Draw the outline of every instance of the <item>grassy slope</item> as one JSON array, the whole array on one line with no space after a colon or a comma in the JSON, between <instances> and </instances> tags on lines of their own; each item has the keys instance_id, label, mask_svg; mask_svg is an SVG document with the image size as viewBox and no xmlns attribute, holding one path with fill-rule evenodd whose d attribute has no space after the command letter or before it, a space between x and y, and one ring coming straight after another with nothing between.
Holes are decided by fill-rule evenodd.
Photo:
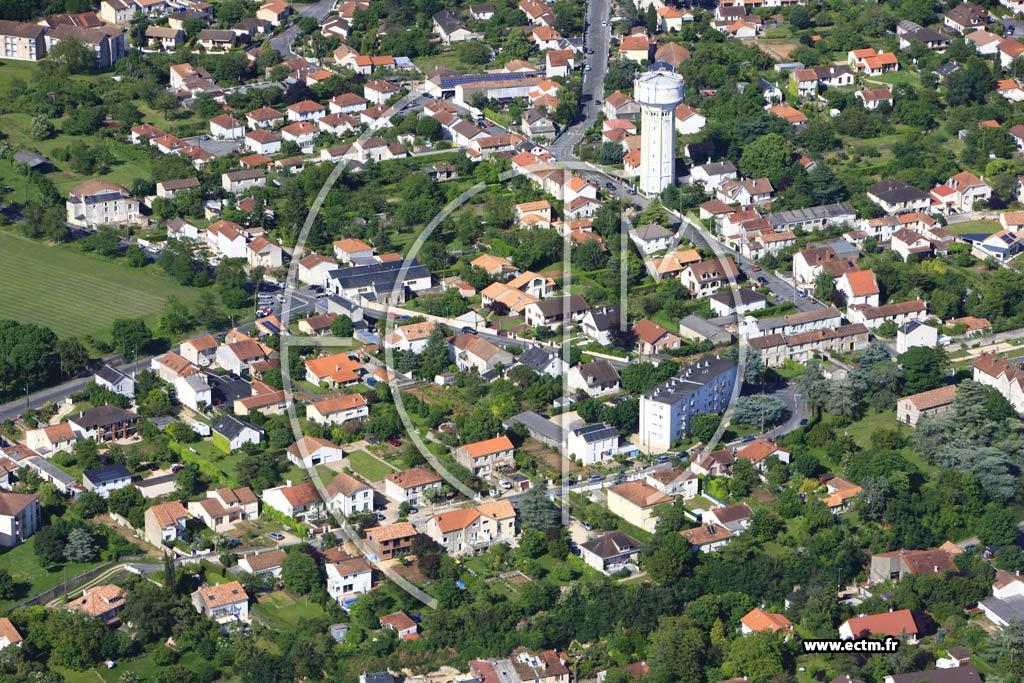
<instances>
[{"instance_id":1,"label":"grassy slope","mask_svg":"<svg viewBox=\"0 0 1024 683\"><path fill-rule=\"evenodd\" d=\"M2 304L3 316L25 323L35 323L50 327L60 336L85 336L109 337L111 325L115 318L142 317L152 322L158 317L168 297L173 295L190 305L198 299L199 290L180 286L158 268L151 265L141 270L128 267L124 262L80 251L70 246L48 245L7 232L0 232L0 282L4 282Z\"/></svg>"}]
</instances>

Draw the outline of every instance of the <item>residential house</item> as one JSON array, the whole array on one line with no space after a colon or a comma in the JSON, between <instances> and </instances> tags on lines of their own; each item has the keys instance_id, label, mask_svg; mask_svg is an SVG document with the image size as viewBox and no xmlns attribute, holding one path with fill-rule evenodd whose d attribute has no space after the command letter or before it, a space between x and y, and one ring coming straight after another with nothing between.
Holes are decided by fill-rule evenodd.
<instances>
[{"instance_id":1,"label":"residential house","mask_svg":"<svg viewBox=\"0 0 1024 683\"><path fill-rule=\"evenodd\" d=\"M360 513L373 512L374 489L367 484L346 473L342 472L334 476L326 487L328 509L333 512L339 512L347 517Z\"/></svg>"},{"instance_id":2,"label":"residential house","mask_svg":"<svg viewBox=\"0 0 1024 683\"><path fill-rule=\"evenodd\" d=\"M484 549L495 543L506 542L514 538L516 531L516 512L508 500L500 500L468 508L458 509L433 515L427 522L424 533L444 548L446 552L453 554L469 553Z\"/></svg>"},{"instance_id":3,"label":"residential house","mask_svg":"<svg viewBox=\"0 0 1024 683\"><path fill-rule=\"evenodd\" d=\"M314 483L309 481L294 485L289 481L284 485L265 490L259 495L264 504L291 518L303 521L315 521L324 516L324 503Z\"/></svg>"},{"instance_id":4,"label":"residential house","mask_svg":"<svg viewBox=\"0 0 1024 683\"><path fill-rule=\"evenodd\" d=\"M283 249L263 236L259 236L246 244L246 255L248 264L250 268L254 268L261 267L267 269L280 268L283 264Z\"/></svg>"},{"instance_id":5,"label":"residential house","mask_svg":"<svg viewBox=\"0 0 1024 683\"><path fill-rule=\"evenodd\" d=\"M241 170L223 173L221 177L222 181L222 188L227 192L235 194L240 194L253 187L263 187L266 183L266 174L262 171L258 169L245 169Z\"/></svg>"},{"instance_id":6,"label":"residential house","mask_svg":"<svg viewBox=\"0 0 1024 683\"><path fill-rule=\"evenodd\" d=\"M837 279L835 287L837 291L842 293L847 305L859 305L878 306L880 293L879 286L872 270L858 270L844 273Z\"/></svg>"},{"instance_id":7,"label":"residential house","mask_svg":"<svg viewBox=\"0 0 1024 683\"><path fill-rule=\"evenodd\" d=\"M616 306L603 306L589 309L584 315L580 322L583 333L586 337L604 346L612 346L614 336L620 331L621 317Z\"/></svg>"},{"instance_id":8,"label":"residential house","mask_svg":"<svg viewBox=\"0 0 1024 683\"><path fill-rule=\"evenodd\" d=\"M746 503L730 505L714 508L704 513L703 522L710 524L725 527L737 535L741 534L749 527L753 512Z\"/></svg>"},{"instance_id":9,"label":"residential house","mask_svg":"<svg viewBox=\"0 0 1024 683\"><path fill-rule=\"evenodd\" d=\"M220 623L232 621L249 622L249 597L241 584L236 580L225 583L202 587L191 594L191 602L198 612Z\"/></svg>"},{"instance_id":10,"label":"residential house","mask_svg":"<svg viewBox=\"0 0 1024 683\"><path fill-rule=\"evenodd\" d=\"M620 119L634 119L639 117L641 113L639 104L631 97L621 92L616 92L607 96L602 104L602 110L607 120Z\"/></svg>"},{"instance_id":11,"label":"residential house","mask_svg":"<svg viewBox=\"0 0 1024 683\"><path fill-rule=\"evenodd\" d=\"M243 571L254 576L269 576L275 579L281 578L282 564L287 554L283 549L273 550L246 555L238 559L238 567Z\"/></svg>"},{"instance_id":12,"label":"residential house","mask_svg":"<svg viewBox=\"0 0 1024 683\"><path fill-rule=\"evenodd\" d=\"M279 26L291 15L291 6L283 0L273 0L260 6L256 13L257 18L270 22L274 27Z\"/></svg>"},{"instance_id":13,"label":"residential house","mask_svg":"<svg viewBox=\"0 0 1024 683\"><path fill-rule=\"evenodd\" d=\"M754 205L763 205L770 202L774 189L767 178L725 180L719 185L716 191L716 197L727 204L737 204L743 207L748 207Z\"/></svg>"},{"instance_id":14,"label":"residential house","mask_svg":"<svg viewBox=\"0 0 1024 683\"><path fill-rule=\"evenodd\" d=\"M727 545L735 535L732 531L722 526L710 524L678 532L689 542L692 552L713 552Z\"/></svg>"},{"instance_id":15,"label":"residential house","mask_svg":"<svg viewBox=\"0 0 1024 683\"><path fill-rule=\"evenodd\" d=\"M399 504L405 502L415 506L423 500L432 496L431 491L439 492L442 485L442 477L422 466L391 473L384 478L384 495Z\"/></svg>"},{"instance_id":16,"label":"residential house","mask_svg":"<svg viewBox=\"0 0 1024 683\"><path fill-rule=\"evenodd\" d=\"M246 258L246 239L241 225L229 221L219 220L209 226L204 234L205 241L211 250L225 258Z\"/></svg>"},{"instance_id":17,"label":"residential house","mask_svg":"<svg viewBox=\"0 0 1024 683\"><path fill-rule=\"evenodd\" d=\"M618 430L605 423L596 423L574 428L567 433L566 448L569 457L579 461L584 467L609 460L618 452L619 438Z\"/></svg>"},{"instance_id":18,"label":"residential house","mask_svg":"<svg viewBox=\"0 0 1024 683\"><path fill-rule=\"evenodd\" d=\"M182 342L179 348L180 355L186 360L198 366L205 367L212 364L216 356L216 351L220 344L211 334L204 334Z\"/></svg>"},{"instance_id":19,"label":"residential house","mask_svg":"<svg viewBox=\"0 0 1024 683\"><path fill-rule=\"evenodd\" d=\"M994 388L1013 405L1018 414L1024 413L1024 372L1020 365L1012 363L991 353L984 353L973 362L973 380Z\"/></svg>"},{"instance_id":20,"label":"residential house","mask_svg":"<svg viewBox=\"0 0 1024 683\"><path fill-rule=\"evenodd\" d=\"M707 120L700 112L684 104L679 104L674 111L674 123L676 132L681 135L688 135L695 134L701 131L706 124Z\"/></svg>"},{"instance_id":21,"label":"residential house","mask_svg":"<svg viewBox=\"0 0 1024 683\"><path fill-rule=\"evenodd\" d=\"M38 531L41 526L41 511L38 494L16 493L5 491L0 491L0 547L10 548L25 541Z\"/></svg>"},{"instance_id":22,"label":"residential house","mask_svg":"<svg viewBox=\"0 0 1024 683\"><path fill-rule=\"evenodd\" d=\"M642 255L648 255L674 247L676 243L676 234L660 225L652 223L629 230L630 238Z\"/></svg>"},{"instance_id":23,"label":"residential house","mask_svg":"<svg viewBox=\"0 0 1024 683\"><path fill-rule=\"evenodd\" d=\"M213 405L212 396L212 389L209 385L205 373L195 373L189 375L176 378L174 384L175 394L179 402L186 407L198 413L202 413Z\"/></svg>"},{"instance_id":24,"label":"residential house","mask_svg":"<svg viewBox=\"0 0 1024 683\"><path fill-rule=\"evenodd\" d=\"M80 184L71 189L66 204L67 222L76 226L94 228L103 225L114 225L139 222L140 216L139 201L120 185L97 179L91 179Z\"/></svg>"},{"instance_id":25,"label":"residential house","mask_svg":"<svg viewBox=\"0 0 1024 683\"><path fill-rule=\"evenodd\" d=\"M754 467L755 471L763 472L770 457L782 462L788 464L790 460L790 453L772 441L761 438L757 438L741 447L735 454L736 460L748 460Z\"/></svg>"},{"instance_id":26,"label":"residential house","mask_svg":"<svg viewBox=\"0 0 1024 683\"><path fill-rule=\"evenodd\" d=\"M180 29L150 25L146 27L145 33L145 37L150 46L166 51L170 52L175 50L185 42L185 33ZM113 0L117 3L121 0Z\"/></svg>"},{"instance_id":27,"label":"residential house","mask_svg":"<svg viewBox=\"0 0 1024 683\"><path fill-rule=\"evenodd\" d=\"M870 329L875 329L887 322L892 322L899 327L912 321L922 321L928 318L926 301L920 300L912 300L874 307L870 306L849 306L847 310L847 319L853 323L863 323Z\"/></svg>"},{"instance_id":28,"label":"residential house","mask_svg":"<svg viewBox=\"0 0 1024 683\"><path fill-rule=\"evenodd\" d=\"M582 391L589 397L600 397L618 391L620 387L620 378L618 373L608 360L599 359L586 363L581 363L569 369L567 380L569 391L576 392Z\"/></svg>"},{"instance_id":29,"label":"residential house","mask_svg":"<svg viewBox=\"0 0 1024 683\"><path fill-rule=\"evenodd\" d=\"M691 181L694 183L703 183L706 192L716 192L721 185L728 180L734 180L738 177L736 167L729 161L722 162L714 162L696 166L691 169Z\"/></svg>"},{"instance_id":30,"label":"residential house","mask_svg":"<svg viewBox=\"0 0 1024 683\"><path fill-rule=\"evenodd\" d=\"M956 546L949 547L945 546L938 549L922 550L900 550L872 555L870 566L869 583L873 584L887 581L898 582L903 576L931 574L941 576L949 571L957 571L955 556L961 552Z\"/></svg>"},{"instance_id":31,"label":"residential house","mask_svg":"<svg viewBox=\"0 0 1024 683\"><path fill-rule=\"evenodd\" d=\"M364 557L348 557L325 563L328 595L343 607L347 604L357 595L367 593L373 588L372 575L372 569Z\"/></svg>"},{"instance_id":32,"label":"residential house","mask_svg":"<svg viewBox=\"0 0 1024 683\"><path fill-rule=\"evenodd\" d=\"M249 487L231 488L226 487L206 492L206 498L195 501L190 501L187 506L189 515L201 520L212 530L216 533L221 533L233 530L238 522L259 519L259 502L255 494Z\"/></svg>"},{"instance_id":33,"label":"residential house","mask_svg":"<svg viewBox=\"0 0 1024 683\"><path fill-rule=\"evenodd\" d=\"M25 431L25 441L28 448L42 455L69 450L78 439L69 423L60 423L55 425Z\"/></svg>"},{"instance_id":34,"label":"residential house","mask_svg":"<svg viewBox=\"0 0 1024 683\"><path fill-rule=\"evenodd\" d=\"M581 559L591 567L609 576L629 567L637 564L641 548L640 543L635 539L620 531L610 531L579 545Z\"/></svg>"},{"instance_id":35,"label":"residential house","mask_svg":"<svg viewBox=\"0 0 1024 683\"><path fill-rule=\"evenodd\" d=\"M901 181L889 179L880 181L867 189L868 198L888 213L893 214L912 212L928 212L932 200L928 194Z\"/></svg>"},{"instance_id":36,"label":"residential house","mask_svg":"<svg viewBox=\"0 0 1024 683\"><path fill-rule=\"evenodd\" d=\"M384 348L415 353L420 353L426 348L430 338L437 324L431 321L419 323L414 323L397 327L384 338Z\"/></svg>"},{"instance_id":37,"label":"residential house","mask_svg":"<svg viewBox=\"0 0 1024 683\"><path fill-rule=\"evenodd\" d=\"M162 549L164 543L177 541L185 529L185 523L189 515L185 507L178 500L159 504L146 509L144 514L145 524L145 539L152 545Z\"/></svg>"},{"instance_id":38,"label":"residential house","mask_svg":"<svg viewBox=\"0 0 1024 683\"><path fill-rule=\"evenodd\" d=\"M654 322L645 318L634 324L632 330L637 339L636 344L637 351L641 356L665 353L671 350L679 348L681 343L680 337Z\"/></svg>"},{"instance_id":39,"label":"residential house","mask_svg":"<svg viewBox=\"0 0 1024 683\"><path fill-rule=\"evenodd\" d=\"M114 584L105 584L85 589L80 597L68 601L65 607L70 610L82 613L99 620L109 626L117 625L119 621L119 614L125 605L125 590L121 587Z\"/></svg>"},{"instance_id":40,"label":"residential house","mask_svg":"<svg viewBox=\"0 0 1024 683\"><path fill-rule=\"evenodd\" d=\"M991 17L986 9L974 3L968 2L963 2L943 15L943 25L952 30L964 35L975 29L983 29L988 23Z\"/></svg>"},{"instance_id":41,"label":"residential house","mask_svg":"<svg viewBox=\"0 0 1024 683\"><path fill-rule=\"evenodd\" d=\"M323 400L306 405L306 415L307 419L318 424L341 424L350 420L362 420L369 416L368 404L362 394L353 393Z\"/></svg>"},{"instance_id":42,"label":"residential house","mask_svg":"<svg viewBox=\"0 0 1024 683\"><path fill-rule=\"evenodd\" d=\"M463 19L449 10L445 9L435 13L432 17L433 32L437 34L442 44L449 45L456 43L483 39L483 34L471 31Z\"/></svg>"},{"instance_id":43,"label":"residential house","mask_svg":"<svg viewBox=\"0 0 1024 683\"><path fill-rule=\"evenodd\" d=\"M530 303L523 310L523 315L526 323L532 327L543 326L555 329L570 321L579 322L589 307L584 299L580 295L572 294Z\"/></svg>"},{"instance_id":44,"label":"residential house","mask_svg":"<svg viewBox=\"0 0 1024 683\"><path fill-rule=\"evenodd\" d=\"M741 316L756 311L765 309L767 305L767 297L747 287L741 287L734 290L721 291L709 297L709 302L713 312L720 317L736 314Z\"/></svg>"},{"instance_id":45,"label":"residential house","mask_svg":"<svg viewBox=\"0 0 1024 683\"><path fill-rule=\"evenodd\" d=\"M454 454L456 462L470 470L475 477L485 478L493 476L500 470L515 467L514 447L510 439L506 435L468 444L458 447Z\"/></svg>"},{"instance_id":46,"label":"residential house","mask_svg":"<svg viewBox=\"0 0 1024 683\"><path fill-rule=\"evenodd\" d=\"M787 636L795 635L793 624L782 614L766 611L758 606L740 618L741 632L744 636L753 633L770 633L785 632Z\"/></svg>"},{"instance_id":47,"label":"residential house","mask_svg":"<svg viewBox=\"0 0 1024 683\"><path fill-rule=\"evenodd\" d=\"M208 53L221 53L226 52L235 46L237 36L235 32L230 30L206 29L202 29L199 33L194 43Z\"/></svg>"},{"instance_id":48,"label":"residential house","mask_svg":"<svg viewBox=\"0 0 1024 683\"><path fill-rule=\"evenodd\" d=\"M109 365L104 364L94 372L93 377L96 384L117 394L133 399L135 392L135 382L134 378L115 368Z\"/></svg>"},{"instance_id":49,"label":"residential house","mask_svg":"<svg viewBox=\"0 0 1024 683\"><path fill-rule=\"evenodd\" d=\"M675 497L692 498L699 494L700 481L697 475L688 467L684 469L676 467L670 466L663 469L656 469L648 472L645 478L646 483L666 495Z\"/></svg>"},{"instance_id":50,"label":"residential house","mask_svg":"<svg viewBox=\"0 0 1024 683\"><path fill-rule=\"evenodd\" d=\"M213 442L220 450L227 452L236 450L247 444L259 445L264 435L263 430L235 416L225 414L220 417L212 428Z\"/></svg>"},{"instance_id":51,"label":"residential house","mask_svg":"<svg viewBox=\"0 0 1024 683\"><path fill-rule=\"evenodd\" d=\"M739 272L731 257L710 259L689 265L681 274L681 280L683 284L695 298L702 298L710 296L718 292L724 286L738 277Z\"/></svg>"},{"instance_id":52,"label":"residential house","mask_svg":"<svg viewBox=\"0 0 1024 683\"><path fill-rule=\"evenodd\" d=\"M398 522L393 524L381 527L373 527L366 530L366 543L373 553L375 560L388 560L409 552L411 548L412 542L418 533L410 522Z\"/></svg>"},{"instance_id":53,"label":"residential house","mask_svg":"<svg viewBox=\"0 0 1024 683\"><path fill-rule=\"evenodd\" d=\"M897 353L901 354L916 346L932 348L938 346L939 336L937 328L927 324L920 320L911 320L897 327Z\"/></svg>"},{"instance_id":54,"label":"residential house","mask_svg":"<svg viewBox=\"0 0 1024 683\"><path fill-rule=\"evenodd\" d=\"M522 365L528 367L539 375L546 375L554 377L560 377L566 372L568 365L556 351L548 350L538 345L534 345L527 348L517 359L517 365Z\"/></svg>"},{"instance_id":55,"label":"residential house","mask_svg":"<svg viewBox=\"0 0 1024 683\"><path fill-rule=\"evenodd\" d=\"M906 609L884 613L850 618L838 627L839 637L844 640L862 639L874 636L889 636L902 638L911 643L915 643L920 630L911 611Z\"/></svg>"},{"instance_id":56,"label":"residential house","mask_svg":"<svg viewBox=\"0 0 1024 683\"><path fill-rule=\"evenodd\" d=\"M893 97L892 90L888 87L880 87L876 88L864 88L856 92L855 96L862 101L863 106L867 109L872 111L877 110L880 106L885 105L890 108L893 106Z\"/></svg>"},{"instance_id":57,"label":"residential house","mask_svg":"<svg viewBox=\"0 0 1024 683\"><path fill-rule=\"evenodd\" d=\"M654 43L645 35L629 35L624 37L620 40L618 52L619 58L641 63L651 59Z\"/></svg>"},{"instance_id":58,"label":"residential house","mask_svg":"<svg viewBox=\"0 0 1024 683\"><path fill-rule=\"evenodd\" d=\"M299 281L305 284L322 286L325 280L327 273L337 268L337 262L326 256L318 254L311 254L298 261L298 277Z\"/></svg>"},{"instance_id":59,"label":"residential house","mask_svg":"<svg viewBox=\"0 0 1024 683\"><path fill-rule=\"evenodd\" d=\"M284 122L285 118L283 113L275 109L268 107L261 107L246 114L247 125L252 129L273 127Z\"/></svg>"},{"instance_id":60,"label":"residential house","mask_svg":"<svg viewBox=\"0 0 1024 683\"><path fill-rule=\"evenodd\" d=\"M671 502L672 498L662 493L655 488L642 481L633 481L616 485L607 489L607 500L609 510L630 523L647 531L653 531L658 520L654 509L659 505Z\"/></svg>"},{"instance_id":61,"label":"residential house","mask_svg":"<svg viewBox=\"0 0 1024 683\"><path fill-rule=\"evenodd\" d=\"M479 374L484 374L504 365L511 364L514 360L514 356L496 345L476 335L461 333L453 336L449 341L449 354L452 361L462 370L475 369Z\"/></svg>"},{"instance_id":62,"label":"residential house","mask_svg":"<svg viewBox=\"0 0 1024 683\"><path fill-rule=\"evenodd\" d=\"M83 471L82 476L83 487L87 490L93 491L104 498L108 498L113 491L121 489L131 485L132 477L131 473L122 463L113 463Z\"/></svg>"},{"instance_id":63,"label":"residential house","mask_svg":"<svg viewBox=\"0 0 1024 683\"><path fill-rule=\"evenodd\" d=\"M67 421L78 439L94 439L98 444L128 438L134 435L139 420L138 415L114 405L110 404L91 408L68 416Z\"/></svg>"}]
</instances>

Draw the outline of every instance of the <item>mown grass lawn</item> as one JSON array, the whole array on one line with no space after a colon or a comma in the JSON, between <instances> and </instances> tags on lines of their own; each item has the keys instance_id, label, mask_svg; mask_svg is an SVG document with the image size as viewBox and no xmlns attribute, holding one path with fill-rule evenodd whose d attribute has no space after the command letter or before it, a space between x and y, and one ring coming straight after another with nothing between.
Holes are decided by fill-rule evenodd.
<instances>
[{"instance_id":1,"label":"mown grass lawn","mask_svg":"<svg viewBox=\"0 0 1024 683\"><path fill-rule=\"evenodd\" d=\"M957 235L970 234L991 234L1000 230L1002 225L997 221L977 220L953 224L949 224L944 228Z\"/></svg>"},{"instance_id":2,"label":"mown grass lawn","mask_svg":"<svg viewBox=\"0 0 1024 683\"><path fill-rule=\"evenodd\" d=\"M34 550L35 536L27 541L0 554L0 569L5 569L10 573L17 587L14 600L0 601L0 613L4 612L17 603L51 589L62 583L66 574L69 580L102 563L70 563L53 571L48 571L41 567Z\"/></svg>"},{"instance_id":3,"label":"mown grass lawn","mask_svg":"<svg viewBox=\"0 0 1024 683\"><path fill-rule=\"evenodd\" d=\"M324 610L307 596L297 597L283 590L273 592L263 595L259 598L259 603L255 605L255 612L267 616L269 620L275 624L279 623L294 628L298 627L300 621L304 619L313 619L325 616Z\"/></svg>"},{"instance_id":4,"label":"mown grass lawn","mask_svg":"<svg viewBox=\"0 0 1024 683\"><path fill-rule=\"evenodd\" d=\"M380 460L363 451L356 451L348 455L349 462L352 469L358 474L368 481L378 481L396 470Z\"/></svg>"},{"instance_id":5,"label":"mown grass lawn","mask_svg":"<svg viewBox=\"0 0 1024 683\"><path fill-rule=\"evenodd\" d=\"M78 671L57 667L52 667L62 675L65 683L116 683L125 672L133 672L138 674L143 681L153 680L163 667L153 660L153 649L145 655L134 659L119 662L115 662L115 666L109 669L103 666L99 666L83 671ZM200 663L201 657L194 652L187 652L178 660L180 664L192 668Z\"/></svg>"},{"instance_id":6,"label":"mown grass lawn","mask_svg":"<svg viewBox=\"0 0 1024 683\"><path fill-rule=\"evenodd\" d=\"M3 316L24 323L33 323L49 327L60 336L109 338L112 322L118 318L143 318L152 323L157 319L172 294L190 306L198 299L200 290L181 286L153 264L142 269L132 269L122 260L114 260L95 254L79 251L75 246L46 244L0 230L0 280L3 284Z\"/></svg>"}]
</instances>

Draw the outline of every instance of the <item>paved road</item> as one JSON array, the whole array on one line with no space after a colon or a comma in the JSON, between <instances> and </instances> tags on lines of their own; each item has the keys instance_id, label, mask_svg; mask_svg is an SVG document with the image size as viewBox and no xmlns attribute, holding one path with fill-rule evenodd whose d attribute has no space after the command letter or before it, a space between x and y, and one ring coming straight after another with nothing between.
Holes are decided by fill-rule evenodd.
<instances>
[{"instance_id":1,"label":"paved road","mask_svg":"<svg viewBox=\"0 0 1024 683\"><path fill-rule=\"evenodd\" d=\"M559 159L574 159L573 147L581 142L585 133L595 122L601 106L597 102L603 100L604 92L604 82L609 60L610 30L604 23L608 21L610 13L610 0L589 0L587 7L586 46L594 51L594 55L584 55L584 64L589 66L591 70L582 72L582 98L581 117L571 126L563 131L559 138L552 143L550 150Z\"/></svg>"},{"instance_id":2,"label":"paved road","mask_svg":"<svg viewBox=\"0 0 1024 683\"><path fill-rule=\"evenodd\" d=\"M323 21L335 7L336 0L320 0L319 2L308 4L292 4L291 6L300 17L314 17L319 22ZM285 60L296 56L290 49L300 31L296 22L275 37L271 38L270 43L271 48L279 51Z\"/></svg>"}]
</instances>

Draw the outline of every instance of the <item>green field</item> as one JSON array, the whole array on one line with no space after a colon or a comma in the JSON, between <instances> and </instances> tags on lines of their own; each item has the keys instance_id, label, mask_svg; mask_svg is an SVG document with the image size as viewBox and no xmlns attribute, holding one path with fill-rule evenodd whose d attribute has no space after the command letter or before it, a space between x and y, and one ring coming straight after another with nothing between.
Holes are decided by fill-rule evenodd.
<instances>
[{"instance_id":1,"label":"green field","mask_svg":"<svg viewBox=\"0 0 1024 683\"><path fill-rule=\"evenodd\" d=\"M174 295L190 306L199 298L199 290L179 285L161 270L151 265L143 269L131 269L124 262L81 251L72 246L45 244L7 232L0 232L0 282L4 283L2 308L3 316L24 323L33 323L49 327L60 336L109 338L112 323L115 319L141 317L152 323L159 316L168 297Z\"/></svg>"},{"instance_id":2,"label":"green field","mask_svg":"<svg viewBox=\"0 0 1024 683\"><path fill-rule=\"evenodd\" d=\"M67 578L71 579L102 563L70 563L54 571L47 571L40 566L34 550L35 536L24 543L0 554L0 569L6 569L11 575L17 585L16 599L8 601L0 601L0 612L4 612L16 603L49 590L62 583L65 577L65 568Z\"/></svg>"},{"instance_id":3,"label":"green field","mask_svg":"<svg viewBox=\"0 0 1024 683\"><path fill-rule=\"evenodd\" d=\"M377 481L396 470L380 460L363 451L355 451L347 456L352 469L368 481Z\"/></svg>"},{"instance_id":4,"label":"green field","mask_svg":"<svg viewBox=\"0 0 1024 683\"><path fill-rule=\"evenodd\" d=\"M948 224L945 229L956 235L971 234L991 234L1003 229L998 221L977 220L953 224Z\"/></svg>"}]
</instances>

